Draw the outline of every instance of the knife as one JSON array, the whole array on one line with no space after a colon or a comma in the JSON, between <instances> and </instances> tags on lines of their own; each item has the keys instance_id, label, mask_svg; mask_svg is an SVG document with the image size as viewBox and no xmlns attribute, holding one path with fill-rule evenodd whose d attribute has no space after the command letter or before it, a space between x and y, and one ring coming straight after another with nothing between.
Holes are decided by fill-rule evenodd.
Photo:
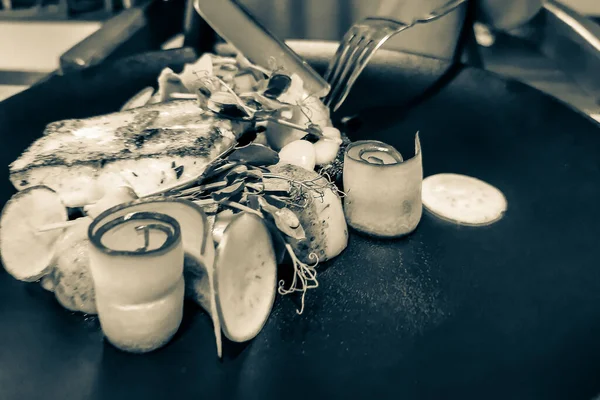
<instances>
[{"instance_id":1,"label":"knife","mask_svg":"<svg viewBox=\"0 0 600 400\"><path fill-rule=\"evenodd\" d=\"M323 97L329 93L330 85L304 60L281 40L277 38L262 25L241 5L233 0L193 0L195 9L198 13L214 31L238 50L251 62L266 69L270 69L273 63L278 67L290 73L298 75L303 81L305 90L312 96Z\"/></svg>"}]
</instances>

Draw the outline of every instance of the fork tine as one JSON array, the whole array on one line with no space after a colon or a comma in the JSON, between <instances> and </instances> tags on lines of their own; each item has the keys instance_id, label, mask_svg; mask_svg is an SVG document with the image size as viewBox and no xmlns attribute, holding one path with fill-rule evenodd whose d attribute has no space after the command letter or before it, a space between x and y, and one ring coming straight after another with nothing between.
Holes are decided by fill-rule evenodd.
<instances>
[{"instance_id":1,"label":"fork tine","mask_svg":"<svg viewBox=\"0 0 600 400\"><path fill-rule=\"evenodd\" d=\"M348 90L348 85L352 78L356 73L357 68L361 68L362 62L366 55L370 54L374 41L370 41L361 48L359 53L352 63L348 65L347 71L345 71L344 79L339 81L335 88L330 91L331 97L328 106L331 107L333 111L337 111L337 105L341 103L341 98L346 96Z\"/></svg>"},{"instance_id":2,"label":"fork tine","mask_svg":"<svg viewBox=\"0 0 600 400\"><path fill-rule=\"evenodd\" d=\"M361 29L360 25L354 25L349 30L344 36L340 42L335 54L330 63L327 71L325 75L325 79L329 82L334 77L336 73L339 73L339 68L344 65L341 61L344 59L349 49L351 49L354 42L361 37Z\"/></svg>"},{"instance_id":3,"label":"fork tine","mask_svg":"<svg viewBox=\"0 0 600 400\"><path fill-rule=\"evenodd\" d=\"M365 47L369 45L368 39L363 36L361 36L357 43L354 44L343 61L339 69L339 73L335 76L333 80L329 81L331 88L325 103L328 106L336 99L340 91L342 90L346 80L350 73L353 69L358 59L362 53Z\"/></svg>"},{"instance_id":4,"label":"fork tine","mask_svg":"<svg viewBox=\"0 0 600 400\"><path fill-rule=\"evenodd\" d=\"M362 42L365 38L361 38L359 42L350 49L345 60L339 69L339 73L334 77L335 79L330 82L330 91L324 103L328 106L336 99L339 93L342 89L346 79L350 72L353 68L357 57L356 57L358 52L359 54L364 45Z\"/></svg>"},{"instance_id":5,"label":"fork tine","mask_svg":"<svg viewBox=\"0 0 600 400\"><path fill-rule=\"evenodd\" d=\"M355 63L355 67L345 85L343 90L336 100L331 102L333 104L332 111L337 111L348 95L351 89L360 75L366 67L373 56L378 49L391 37L393 33L389 33L379 40L378 41L372 40L362 52Z\"/></svg>"},{"instance_id":6,"label":"fork tine","mask_svg":"<svg viewBox=\"0 0 600 400\"><path fill-rule=\"evenodd\" d=\"M335 112L345 100L356 81L376 51L392 36L412 27L417 24L426 23L441 18L465 2L467 0L450 0L446 3L423 17L414 19L408 23L381 18L367 18L353 26L344 37L342 42L338 48L335 55L330 64L325 77L330 86L330 90L324 101L325 105L329 107Z\"/></svg>"},{"instance_id":7,"label":"fork tine","mask_svg":"<svg viewBox=\"0 0 600 400\"><path fill-rule=\"evenodd\" d=\"M324 77L327 82L330 83L332 78L337 72L341 64L340 61L344 53L348 51L350 42L357 36L353 29L346 34L340 43L333 58L331 59Z\"/></svg>"},{"instance_id":8,"label":"fork tine","mask_svg":"<svg viewBox=\"0 0 600 400\"><path fill-rule=\"evenodd\" d=\"M330 91L326 98L329 98L333 88L339 80L341 74L347 63L349 58L352 54L358 44L359 44L363 37L361 32L362 30L360 26L354 26L344 37L338 48L335 56L332 60L325 78L330 85Z\"/></svg>"}]
</instances>

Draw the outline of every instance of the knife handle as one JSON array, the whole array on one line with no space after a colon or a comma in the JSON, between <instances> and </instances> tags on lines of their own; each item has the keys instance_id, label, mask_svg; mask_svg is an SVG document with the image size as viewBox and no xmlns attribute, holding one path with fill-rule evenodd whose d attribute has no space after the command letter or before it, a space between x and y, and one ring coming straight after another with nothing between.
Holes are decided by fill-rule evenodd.
<instances>
[{"instance_id":1,"label":"knife handle","mask_svg":"<svg viewBox=\"0 0 600 400\"><path fill-rule=\"evenodd\" d=\"M62 74L71 71L82 70L99 64L105 61L122 57L145 51L158 50L163 42L181 31L183 19L183 5L181 0L147 0L143 3L124 10L104 23L100 29L61 55L60 60L60 69ZM169 20L174 20L176 23L165 23Z\"/></svg>"}]
</instances>

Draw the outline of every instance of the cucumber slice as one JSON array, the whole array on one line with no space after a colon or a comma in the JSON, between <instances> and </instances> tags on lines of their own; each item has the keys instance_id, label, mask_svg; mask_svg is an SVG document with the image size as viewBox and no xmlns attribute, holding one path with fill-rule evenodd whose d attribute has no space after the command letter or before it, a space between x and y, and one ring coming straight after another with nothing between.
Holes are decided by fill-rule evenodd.
<instances>
[{"instance_id":1,"label":"cucumber slice","mask_svg":"<svg viewBox=\"0 0 600 400\"><path fill-rule=\"evenodd\" d=\"M251 213L242 212L236 215L228 225L216 250L215 267L215 283L217 308L225 337L235 342L244 342L252 339L261 331L269 316L274 302L277 283L277 263L269 230L261 218Z\"/></svg>"},{"instance_id":2,"label":"cucumber slice","mask_svg":"<svg viewBox=\"0 0 600 400\"><path fill-rule=\"evenodd\" d=\"M0 219L0 256L6 271L16 279L29 282L36 281L49 272L54 255L54 244L62 233L62 229L45 232L38 231L42 226L67 221L67 210L56 192L45 186L33 186L17 193L5 204Z\"/></svg>"},{"instance_id":3,"label":"cucumber slice","mask_svg":"<svg viewBox=\"0 0 600 400\"><path fill-rule=\"evenodd\" d=\"M155 198L153 199L139 199L113 207L103 212L96 218L100 223L94 226L102 226L102 220L108 221L133 212L155 212L165 214L177 220L180 225L183 245L186 257L184 272L186 290L194 299L212 318L218 355L221 358L221 326L216 307L213 278L215 251L209 224L206 215L201 207L190 201L179 199Z\"/></svg>"}]
</instances>

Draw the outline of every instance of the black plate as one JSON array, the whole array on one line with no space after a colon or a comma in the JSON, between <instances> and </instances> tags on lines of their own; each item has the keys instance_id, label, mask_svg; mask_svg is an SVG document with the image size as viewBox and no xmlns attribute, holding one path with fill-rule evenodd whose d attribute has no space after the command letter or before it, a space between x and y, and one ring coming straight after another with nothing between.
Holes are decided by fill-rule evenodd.
<instances>
[{"instance_id":1,"label":"black plate","mask_svg":"<svg viewBox=\"0 0 600 400\"><path fill-rule=\"evenodd\" d=\"M0 399L164 399L173 394L179 398L291 399L324 398L421 399L588 399L600 391L600 129L592 120L525 85L471 68L451 68L442 62L416 57L383 55L376 60L353 93L347 109L363 106L387 106L363 112L363 125L351 137L371 137L398 145L421 132L425 176L444 171L474 175L499 187L508 199L509 209L504 219L487 228L458 227L425 214L415 233L402 241L376 241L352 234L349 248L319 275L320 287L308 293L305 313L298 317L291 297L280 298L261 335L245 346L226 343L224 360L217 360L210 318L190 305L186 309L185 321L176 338L164 349L142 356L122 353L104 342L97 321L67 312L37 285L20 283L0 271ZM65 77L56 77L0 104L1 164L6 166L40 133L47 122L69 117L83 117L115 110L134 92L154 80L162 67L192 59L190 53L178 52L142 56ZM435 80L436 87L410 109L398 105ZM14 192L6 178L0 184L3 202ZM310 58L321 66L327 54L311 54ZM439 83L437 77L442 69L449 71Z\"/></svg>"}]
</instances>

